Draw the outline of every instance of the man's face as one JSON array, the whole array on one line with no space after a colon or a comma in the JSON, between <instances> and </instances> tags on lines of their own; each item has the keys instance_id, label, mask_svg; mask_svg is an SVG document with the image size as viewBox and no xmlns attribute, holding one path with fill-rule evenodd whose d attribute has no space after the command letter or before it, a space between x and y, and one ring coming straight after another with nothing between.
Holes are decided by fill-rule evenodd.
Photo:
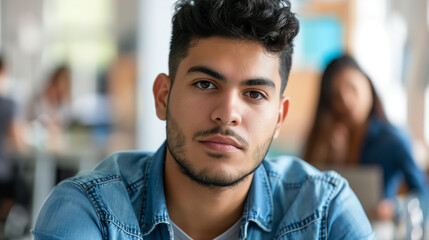
<instances>
[{"instance_id":1,"label":"man's face","mask_svg":"<svg viewBox=\"0 0 429 240\"><path fill-rule=\"evenodd\" d=\"M281 79L279 72L279 59L277 55L266 52L260 44L250 41L242 41L216 37L212 37L205 39L200 39L189 49L187 57L182 60L178 68L174 82L171 86L168 76L158 76L157 81L166 83L165 89L169 88L163 96L167 103L165 108L157 103L157 114L162 119L167 119L167 161L174 159L181 172L200 184L213 187L232 186L252 174L264 158L273 138L277 136L281 124L286 115L289 102L288 98L280 98ZM157 99L156 89L157 83L154 84L155 98Z\"/></svg>"}]
</instances>

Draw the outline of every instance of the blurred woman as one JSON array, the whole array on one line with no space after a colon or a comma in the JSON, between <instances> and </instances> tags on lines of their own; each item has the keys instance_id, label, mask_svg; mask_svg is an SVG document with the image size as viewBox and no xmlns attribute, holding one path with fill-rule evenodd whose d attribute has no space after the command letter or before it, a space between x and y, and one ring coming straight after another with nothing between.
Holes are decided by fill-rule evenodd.
<instances>
[{"instance_id":1,"label":"blurred woman","mask_svg":"<svg viewBox=\"0 0 429 240\"><path fill-rule=\"evenodd\" d=\"M64 147L64 131L71 121L70 98L71 85L70 76L70 71L68 67L63 65L56 68L52 73L41 91L30 104L29 114L30 113L29 118L38 126L45 132L46 138L42 143L34 143L37 145L43 144L50 152L60 152Z\"/></svg>"},{"instance_id":2,"label":"blurred woman","mask_svg":"<svg viewBox=\"0 0 429 240\"><path fill-rule=\"evenodd\" d=\"M342 56L330 62L322 76L319 100L314 123L307 140L303 158L313 164L376 165L380 166L383 171L384 189L384 199L375 210L376 216L383 220L393 219L395 210L394 200L404 179L411 193L415 193L424 198L422 202L428 203L428 188L425 175L418 167L413 158L409 141L397 128L390 124L386 117L380 100L369 77L365 74L355 60L348 56Z\"/></svg>"}]
</instances>

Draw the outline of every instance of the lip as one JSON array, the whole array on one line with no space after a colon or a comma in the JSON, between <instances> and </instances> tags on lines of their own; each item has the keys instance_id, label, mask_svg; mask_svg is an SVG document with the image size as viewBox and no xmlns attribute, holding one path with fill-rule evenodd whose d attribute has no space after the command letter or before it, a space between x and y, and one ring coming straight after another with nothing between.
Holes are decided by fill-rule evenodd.
<instances>
[{"instance_id":1,"label":"lip","mask_svg":"<svg viewBox=\"0 0 429 240\"><path fill-rule=\"evenodd\" d=\"M234 138L223 136L217 135L216 135L209 137L198 141L211 150L219 152L229 153L234 152L240 151L243 149L242 145L237 142Z\"/></svg>"}]
</instances>

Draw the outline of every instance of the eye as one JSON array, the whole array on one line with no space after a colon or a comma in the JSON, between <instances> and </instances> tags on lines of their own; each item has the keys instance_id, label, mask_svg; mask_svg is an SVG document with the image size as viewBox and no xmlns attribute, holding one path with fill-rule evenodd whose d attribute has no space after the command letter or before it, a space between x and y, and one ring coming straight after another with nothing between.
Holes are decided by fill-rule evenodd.
<instances>
[{"instance_id":1,"label":"eye","mask_svg":"<svg viewBox=\"0 0 429 240\"><path fill-rule=\"evenodd\" d=\"M254 100L261 100L266 99L265 95L260 92L256 91L247 91L249 92L245 92L244 94Z\"/></svg>"},{"instance_id":2,"label":"eye","mask_svg":"<svg viewBox=\"0 0 429 240\"><path fill-rule=\"evenodd\" d=\"M199 81L193 84L194 85L198 87L198 88L206 90L207 89L213 89L217 87L212 83L208 81Z\"/></svg>"}]
</instances>

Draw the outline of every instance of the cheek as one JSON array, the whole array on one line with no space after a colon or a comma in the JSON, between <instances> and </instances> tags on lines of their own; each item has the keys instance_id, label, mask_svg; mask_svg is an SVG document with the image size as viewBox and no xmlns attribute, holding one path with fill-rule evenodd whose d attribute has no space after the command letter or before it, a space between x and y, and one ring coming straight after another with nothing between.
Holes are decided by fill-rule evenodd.
<instances>
[{"instance_id":1,"label":"cheek","mask_svg":"<svg viewBox=\"0 0 429 240\"><path fill-rule=\"evenodd\" d=\"M270 109L265 106L262 110L258 111L253 111L246 116L246 124L249 131L249 135L250 135L259 141L264 141L269 137L273 135L278 119L278 109L273 109L275 108Z\"/></svg>"},{"instance_id":2,"label":"cheek","mask_svg":"<svg viewBox=\"0 0 429 240\"><path fill-rule=\"evenodd\" d=\"M193 127L194 128L197 126L204 126L204 122L207 124L209 114L209 102L205 99L194 99L190 97L185 94L172 94L170 97L169 108L170 114L175 118L178 123L185 131Z\"/></svg>"},{"instance_id":3,"label":"cheek","mask_svg":"<svg viewBox=\"0 0 429 240\"><path fill-rule=\"evenodd\" d=\"M342 114L347 114L350 110L348 106L347 106L345 101L341 99L334 99L330 101L332 102L331 103L332 109L333 110L335 114L344 115Z\"/></svg>"},{"instance_id":4,"label":"cheek","mask_svg":"<svg viewBox=\"0 0 429 240\"><path fill-rule=\"evenodd\" d=\"M371 93L369 92L370 93L366 93L361 96L361 104L359 104L360 110L362 113L363 116L364 114L366 118L368 116L371 109L372 108L373 100Z\"/></svg>"}]
</instances>

